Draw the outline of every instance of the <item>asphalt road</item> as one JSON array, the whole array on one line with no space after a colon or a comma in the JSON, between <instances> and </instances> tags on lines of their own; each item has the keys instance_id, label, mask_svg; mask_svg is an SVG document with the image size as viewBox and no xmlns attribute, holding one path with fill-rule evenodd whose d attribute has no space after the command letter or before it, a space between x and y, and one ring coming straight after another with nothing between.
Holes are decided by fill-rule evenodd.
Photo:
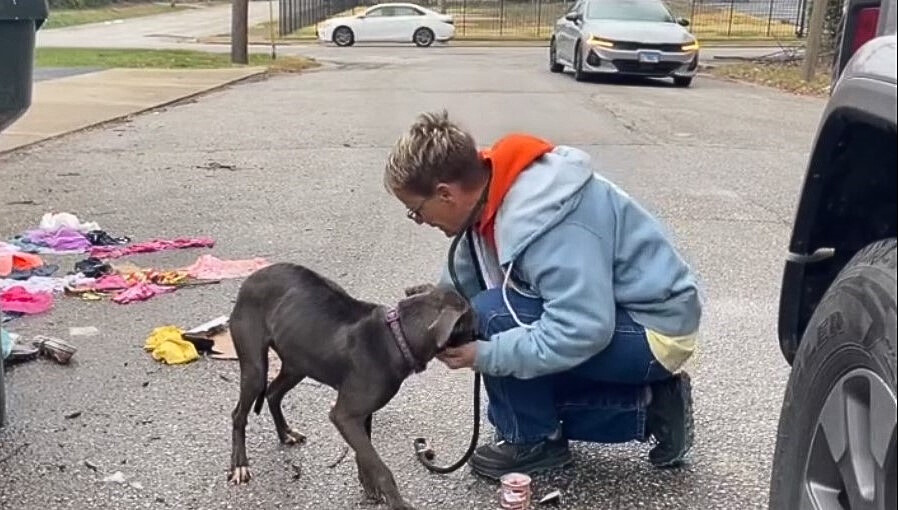
<instances>
[{"instance_id":1,"label":"asphalt road","mask_svg":"<svg viewBox=\"0 0 898 510\"><path fill-rule=\"evenodd\" d=\"M525 130L590 151L597 168L662 217L700 276L707 305L699 353L690 369L695 383L697 442L688 466L675 471L654 471L646 461L647 445L574 444L575 467L534 479L536 495L561 488L567 509L764 509L775 429L787 372L774 340L777 293L792 211L822 101L700 78L690 90L649 83L581 82L547 72L543 53L530 49L460 49L428 52L410 48L359 48L340 52L322 48L319 56L330 64L317 71L238 85L183 104L0 157L0 179L4 184L0 232L9 236L35 226L45 211L72 211L114 233L138 238L213 235L216 248L133 257L142 266L174 267L190 263L203 251L225 258L266 257L303 263L336 279L356 296L387 304L399 299L403 286L433 279L449 242L437 232L406 221L403 207L382 190L381 172L388 147L419 111L446 107L486 145L510 130ZM11 329L24 335L45 334L67 338L70 327L95 326L96 336L70 338L80 347L71 367L40 360L15 367L6 375L11 424L0 435L0 508L88 509L365 508L351 455L333 469L326 466L339 457L344 444L326 417L335 392L310 383L298 386L285 400L286 416L310 438L307 446L279 447L268 412L249 418L248 452L255 479L245 488L225 485L230 451L230 412L237 398L237 363L204 359L186 366L164 366L140 349L152 328L169 324L190 327L229 311L240 281L228 281L219 285L187 289L133 306L60 299L49 314L13 321ZM403 494L421 509L495 509L496 485L475 478L466 468L449 476L431 475L414 461L410 442L418 435L430 437L444 462L458 457L467 445L470 427L471 374L434 365L407 381L397 398L374 418L374 444L393 471ZM100 481L121 470L126 483ZM70 270L77 256L54 259Z\"/></svg>"},{"instance_id":2,"label":"asphalt road","mask_svg":"<svg viewBox=\"0 0 898 510\"><path fill-rule=\"evenodd\" d=\"M32 77L34 82L45 81L94 72L101 69L95 68L58 68L60 67L42 68L38 67L33 69Z\"/></svg>"},{"instance_id":3,"label":"asphalt road","mask_svg":"<svg viewBox=\"0 0 898 510\"><path fill-rule=\"evenodd\" d=\"M176 12L59 28L39 30L36 34L36 45L40 47L55 47L144 48L163 47L174 44L189 43L200 37L228 34L231 28L231 6L228 2ZM264 1L249 1L248 20L250 26L269 21L269 1ZM273 2L272 7L275 21L278 14L278 6Z\"/></svg>"}]
</instances>

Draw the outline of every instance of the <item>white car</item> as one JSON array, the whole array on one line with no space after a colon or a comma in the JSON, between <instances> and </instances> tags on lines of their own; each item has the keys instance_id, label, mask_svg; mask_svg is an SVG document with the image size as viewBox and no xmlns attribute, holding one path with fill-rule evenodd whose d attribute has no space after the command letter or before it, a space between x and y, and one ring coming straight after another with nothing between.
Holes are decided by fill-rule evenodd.
<instances>
[{"instance_id":1,"label":"white car","mask_svg":"<svg viewBox=\"0 0 898 510\"><path fill-rule=\"evenodd\" d=\"M456 33L452 16L439 13L412 3L381 3L366 9L362 14L328 19L319 24L317 29L319 42L332 42L339 46L350 46L357 42L413 42L420 47L430 46L435 41L447 41L453 38Z\"/></svg>"}]
</instances>

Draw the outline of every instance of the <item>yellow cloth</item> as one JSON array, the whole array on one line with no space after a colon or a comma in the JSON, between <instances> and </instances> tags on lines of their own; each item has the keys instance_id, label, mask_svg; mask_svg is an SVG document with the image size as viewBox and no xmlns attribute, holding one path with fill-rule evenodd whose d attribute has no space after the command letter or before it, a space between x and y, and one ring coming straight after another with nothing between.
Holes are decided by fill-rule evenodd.
<instances>
[{"instance_id":1,"label":"yellow cloth","mask_svg":"<svg viewBox=\"0 0 898 510\"><path fill-rule=\"evenodd\" d=\"M188 363L199 358L198 352L192 343L182 338L183 331L175 326L163 326L155 329L147 339L144 348L147 351L151 351L152 356L155 360L170 364L177 364Z\"/></svg>"},{"instance_id":2,"label":"yellow cloth","mask_svg":"<svg viewBox=\"0 0 898 510\"><path fill-rule=\"evenodd\" d=\"M647 329L646 334L650 349L655 359L671 373L676 373L694 353L696 344L696 334L681 336L669 336Z\"/></svg>"}]
</instances>

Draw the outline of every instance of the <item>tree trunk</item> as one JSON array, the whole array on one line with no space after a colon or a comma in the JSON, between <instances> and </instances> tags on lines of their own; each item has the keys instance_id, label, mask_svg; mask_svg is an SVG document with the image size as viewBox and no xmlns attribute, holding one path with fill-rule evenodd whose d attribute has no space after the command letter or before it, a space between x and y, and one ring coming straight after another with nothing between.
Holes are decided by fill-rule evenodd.
<instances>
[{"instance_id":1,"label":"tree trunk","mask_svg":"<svg viewBox=\"0 0 898 510\"><path fill-rule=\"evenodd\" d=\"M248 0L232 0L231 52L231 59L232 63L241 64L248 64Z\"/></svg>"}]
</instances>

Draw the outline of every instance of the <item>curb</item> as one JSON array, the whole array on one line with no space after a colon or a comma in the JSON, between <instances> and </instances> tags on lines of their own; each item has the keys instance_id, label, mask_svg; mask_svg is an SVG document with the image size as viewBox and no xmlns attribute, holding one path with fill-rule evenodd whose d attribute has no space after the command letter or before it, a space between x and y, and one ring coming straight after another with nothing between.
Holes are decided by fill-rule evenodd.
<instances>
[{"instance_id":1,"label":"curb","mask_svg":"<svg viewBox=\"0 0 898 510\"><path fill-rule=\"evenodd\" d=\"M816 99L821 100L825 100L825 96L821 96L813 94L804 94L784 89L747 80L743 80L731 77L716 75L709 71L714 68L709 68L698 74L704 78L727 83L755 88L768 91L773 91L790 95L799 98L812 100Z\"/></svg>"},{"instance_id":2,"label":"curb","mask_svg":"<svg viewBox=\"0 0 898 510\"><path fill-rule=\"evenodd\" d=\"M0 149L0 158L15 154L18 151L32 148L46 142L62 138L69 135L82 132L116 123L132 117L183 103L204 95L241 83L253 81L259 81L266 78L272 73L268 70L262 70L252 74L234 79L226 80L214 86L164 102L111 117L107 119L66 131L7 149Z\"/></svg>"}]
</instances>

